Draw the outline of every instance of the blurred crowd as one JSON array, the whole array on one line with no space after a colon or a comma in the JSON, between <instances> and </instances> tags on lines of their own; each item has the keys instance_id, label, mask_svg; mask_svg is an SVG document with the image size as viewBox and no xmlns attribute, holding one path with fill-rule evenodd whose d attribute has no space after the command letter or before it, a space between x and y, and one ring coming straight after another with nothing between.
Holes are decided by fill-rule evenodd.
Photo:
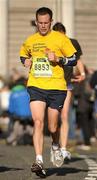
<instances>
[{"instance_id":1,"label":"blurred crowd","mask_svg":"<svg viewBox=\"0 0 97 180\"><path fill-rule=\"evenodd\" d=\"M97 71L90 69L88 69L85 65L85 70L86 76L85 80L80 82L81 83L75 83L74 86L73 98L71 107L70 120L71 136L73 136L75 139L76 137L76 144L77 144L79 149L86 150L90 150L92 145L96 145L97 141Z\"/></svg>"},{"instance_id":2,"label":"blurred crowd","mask_svg":"<svg viewBox=\"0 0 97 180\"><path fill-rule=\"evenodd\" d=\"M33 145L32 137L33 131L33 120L31 117L31 115L29 103L29 96L26 89L26 82L27 80L25 76L21 75L21 74L18 70L14 68L11 73L9 77L5 78L1 76L0 77L0 140L4 139L5 142L9 145L24 145L28 144ZM75 139L76 143L77 146L82 148L81 144L85 144L91 147L92 144L96 143L97 139L97 70L92 70L88 69L85 65L86 76L85 80L79 83L74 83L73 97L70 109L69 118L69 139ZM47 126L47 117L45 117L45 127L44 131L45 135L49 135L48 129ZM76 70L75 73L79 73ZM84 151L84 146L83 149Z\"/></svg>"},{"instance_id":3,"label":"blurred crowd","mask_svg":"<svg viewBox=\"0 0 97 180\"><path fill-rule=\"evenodd\" d=\"M7 144L11 145L24 144L32 144L33 123L31 116L30 108L29 103L29 97L26 88L26 77L22 76L18 70L16 69L12 69L12 71L8 79L8 76L6 81L3 77L0 77L0 137L1 139L5 139Z\"/></svg>"}]
</instances>

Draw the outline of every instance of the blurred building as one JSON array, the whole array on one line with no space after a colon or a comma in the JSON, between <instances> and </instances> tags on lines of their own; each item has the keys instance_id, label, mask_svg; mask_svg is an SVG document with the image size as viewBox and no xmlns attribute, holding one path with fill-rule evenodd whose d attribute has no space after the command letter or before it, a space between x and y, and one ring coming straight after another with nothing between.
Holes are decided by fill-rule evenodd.
<instances>
[{"instance_id":1,"label":"blurred building","mask_svg":"<svg viewBox=\"0 0 97 180\"><path fill-rule=\"evenodd\" d=\"M53 18L54 20L53 24L57 21L61 21L66 27L68 36L77 38L79 41L82 47L83 51L83 58L84 62L88 67L93 68L97 67L97 21L97 0L0 0L0 54L0 73L3 75L7 75L13 67L17 67L21 72L25 72L24 68L21 64L19 58L19 53L20 47L23 42L26 38L29 35L35 32L35 27L31 25L32 20L34 23L35 17L35 12L37 8L44 6L46 6L52 9L54 14Z\"/></svg>"}]
</instances>

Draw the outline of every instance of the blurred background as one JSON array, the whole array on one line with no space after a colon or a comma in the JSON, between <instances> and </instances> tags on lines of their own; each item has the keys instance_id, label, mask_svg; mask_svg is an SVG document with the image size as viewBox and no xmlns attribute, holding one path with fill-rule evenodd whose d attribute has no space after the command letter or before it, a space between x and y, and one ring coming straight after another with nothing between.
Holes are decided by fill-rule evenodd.
<instances>
[{"instance_id":1,"label":"blurred background","mask_svg":"<svg viewBox=\"0 0 97 180\"><path fill-rule=\"evenodd\" d=\"M30 34L34 33L35 29L32 22L35 20L35 13L36 9L42 6L46 6L51 8L52 9L54 14L53 19L53 24L57 21L61 21L66 27L68 36L76 38L79 42L82 48L83 52L83 60L86 65L90 68L96 69L97 65L97 11L97 0L41 0L0 0L0 74L3 75L9 75L13 67L18 68L21 72L25 73L24 67L22 67L22 66L19 59L19 53L20 47L23 42Z\"/></svg>"},{"instance_id":2,"label":"blurred background","mask_svg":"<svg viewBox=\"0 0 97 180\"><path fill-rule=\"evenodd\" d=\"M67 31L67 35L71 38L76 38L81 46L83 53L82 60L84 64L88 69L89 77L93 77L91 76L94 75L93 80L89 81L88 80L89 84L88 88L82 96L85 99L87 90L88 96L90 98L85 100L85 102L89 103L88 108L89 119L92 119L91 124L94 126L92 136L96 140L97 118L97 0L0 0L0 138L5 137L8 144L16 144L19 137L28 134L28 138L26 137L29 143L33 144L32 143L33 123L31 119L31 115L29 105L29 98L26 91L26 83L28 72L21 63L19 58L19 54L20 48L25 39L36 31L35 24L35 13L38 8L45 6L51 8L53 12L53 24L58 21L62 22L65 26ZM81 129L77 126L76 118L77 110L79 103L78 98L81 98L80 92L83 92L83 86L81 91L79 85L79 92L75 92L74 98L71 104L70 115L70 133L69 137L74 138L79 135L82 140L82 133L80 136L77 130ZM49 134L47 127L44 133ZM86 115L86 109L84 109L85 113ZM29 135L31 139L29 142ZM89 90L91 85L91 91ZM77 134L75 134L75 128ZM82 106L81 110L84 108Z\"/></svg>"}]
</instances>

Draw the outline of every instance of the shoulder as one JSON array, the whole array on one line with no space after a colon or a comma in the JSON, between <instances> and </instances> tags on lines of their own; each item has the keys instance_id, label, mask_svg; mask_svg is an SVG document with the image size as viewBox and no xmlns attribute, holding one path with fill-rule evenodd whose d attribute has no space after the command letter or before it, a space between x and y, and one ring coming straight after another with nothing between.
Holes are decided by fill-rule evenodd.
<instances>
[{"instance_id":1,"label":"shoulder","mask_svg":"<svg viewBox=\"0 0 97 180\"><path fill-rule=\"evenodd\" d=\"M79 45L79 43L77 39L71 38L70 37L71 42L75 44Z\"/></svg>"},{"instance_id":2,"label":"shoulder","mask_svg":"<svg viewBox=\"0 0 97 180\"><path fill-rule=\"evenodd\" d=\"M69 39L66 35L61 33L57 31L52 30L51 34L52 32L52 36L53 35L58 37L62 39Z\"/></svg>"},{"instance_id":3,"label":"shoulder","mask_svg":"<svg viewBox=\"0 0 97 180\"><path fill-rule=\"evenodd\" d=\"M38 33L35 33L29 36L28 37L26 40L26 43L28 43L37 38L38 37Z\"/></svg>"},{"instance_id":4,"label":"shoulder","mask_svg":"<svg viewBox=\"0 0 97 180\"><path fill-rule=\"evenodd\" d=\"M79 40L73 39L75 38L70 38L71 41L73 45L76 49L80 56L81 55L83 54L82 51L81 47L78 41Z\"/></svg>"}]
</instances>

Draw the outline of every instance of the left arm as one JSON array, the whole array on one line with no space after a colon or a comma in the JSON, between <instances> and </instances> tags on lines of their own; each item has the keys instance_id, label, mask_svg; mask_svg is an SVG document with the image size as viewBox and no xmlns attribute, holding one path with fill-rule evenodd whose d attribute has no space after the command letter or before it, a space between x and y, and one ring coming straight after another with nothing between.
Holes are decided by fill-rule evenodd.
<instances>
[{"instance_id":1,"label":"left arm","mask_svg":"<svg viewBox=\"0 0 97 180\"><path fill-rule=\"evenodd\" d=\"M62 66L75 66L77 63L77 59L75 54L71 55L73 56L67 57L57 57L54 52L50 51L46 52L46 53L48 57L49 61L54 62L60 63Z\"/></svg>"},{"instance_id":2,"label":"left arm","mask_svg":"<svg viewBox=\"0 0 97 180\"><path fill-rule=\"evenodd\" d=\"M56 62L62 65L63 66L75 66L77 63L77 59L76 52L77 52L70 40L67 36L63 35L62 34L61 41L60 50L62 54L62 57L56 56L56 53L53 51L49 49L46 50L46 53L48 57L49 61Z\"/></svg>"},{"instance_id":3,"label":"left arm","mask_svg":"<svg viewBox=\"0 0 97 180\"><path fill-rule=\"evenodd\" d=\"M77 63L76 55L74 54L70 57L65 57L67 58L63 57L59 57L57 61L62 65L65 66L75 66Z\"/></svg>"},{"instance_id":4,"label":"left arm","mask_svg":"<svg viewBox=\"0 0 97 180\"><path fill-rule=\"evenodd\" d=\"M86 77L84 65L81 60L82 59L78 59L77 61L77 65L76 65L78 70L80 74L76 76L74 76L76 77L71 80L73 82L79 82L83 81Z\"/></svg>"}]
</instances>

